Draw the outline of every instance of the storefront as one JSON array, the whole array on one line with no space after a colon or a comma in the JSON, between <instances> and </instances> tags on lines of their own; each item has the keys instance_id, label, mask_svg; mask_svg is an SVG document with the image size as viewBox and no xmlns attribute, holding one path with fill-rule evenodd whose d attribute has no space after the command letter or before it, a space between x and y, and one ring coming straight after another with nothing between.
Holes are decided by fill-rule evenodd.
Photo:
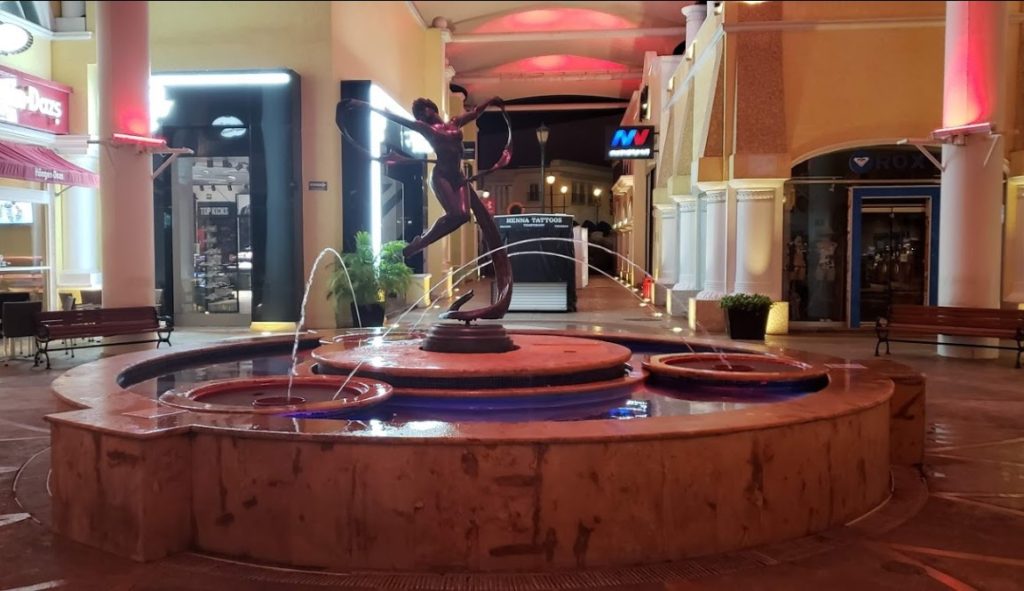
<instances>
[{"instance_id":1,"label":"storefront","mask_svg":"<svg viewBox=\"0 0 1024 591\"><path fill-rule=\"evenodd\" d=\"M839 151L809 159L795 167L785 190L783 298L789 302L790 322L854 327L871 324L893 304L935 304L937 295L939 184L940 170L917 148L892 146Z\"/></svg>"},{"instance_id":2,"label":"storefront","mask_svg":"<svg viewBox=\"0 0 1024 591\"><path fill-rule=\"evenodd\" d=\"M176 323L187 326L242 326L297 321L302 294L302 247L300 79L293 71L264 71L155 74L151 77L152 114L156 136L165 138L171 148L190 148L194 155L175 158L154 181L157 294L164 313L174 314ZM153 167L162 166L171 155L157 156Z\"/></svg>"},{"instance_id":3,"label":"storefront","mask_svg":"<svg viewBox=\"0 0 1024 591\"><path fill-rule=\"evenodd\" d=\"M53 150L57 146L85 153L86 138L69 138L68 129L69 87L6 67L0 67L0 294L7 294L3 300L29 299L41 301L46 309L57 307L57 247L55 200L72 186L98 187L98 177L92 172L69 162Z\"/></svg>"}]
</instances>

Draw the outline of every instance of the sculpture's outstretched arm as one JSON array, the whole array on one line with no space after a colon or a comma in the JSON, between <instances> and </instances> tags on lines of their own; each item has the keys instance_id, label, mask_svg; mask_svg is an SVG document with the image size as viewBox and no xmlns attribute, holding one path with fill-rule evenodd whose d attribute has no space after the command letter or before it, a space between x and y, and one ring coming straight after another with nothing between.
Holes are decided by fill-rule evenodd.
<instances>
[{"instance_id":1,"label":"sculpture's outstretched arm","mask_svg":"<svg viewBox=\"0 0 1024 591\"><path fill-rule=\"evenodd\" d=\"M492 106L503 107L505 103L500 97L493 97L478 105L473 109L453 118L452 121L457 127L461 127L479 118L488 107Z\"/></svg>"},{"instance_id":2,"label":"sculpture's outstretched arm","mask_svg":"<svg viewBox=\"0 0 1024 591\"><path fill-rule=\"evenodd\" d=\"M410 129L419 133L428 139L433 138L434 132L430 125L416 120L410 120L406 118L388 111L376 108L363 101L355 99L343 99L337 104L336 115L336 123L340 129L344 126L342 119L344 111L356 107L361 107L366 108L382 116L396 124Z\"/></svg>"}]
</instances>

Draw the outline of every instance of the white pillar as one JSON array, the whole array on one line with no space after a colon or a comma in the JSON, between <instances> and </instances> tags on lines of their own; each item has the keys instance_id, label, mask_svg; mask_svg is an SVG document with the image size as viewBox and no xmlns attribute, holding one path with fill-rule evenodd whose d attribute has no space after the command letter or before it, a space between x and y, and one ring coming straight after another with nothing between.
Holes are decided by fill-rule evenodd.
<instances>
[{"instance_id":1,"label":"white pillar","mask_svg":"<svg viewBox=\"0 0 1024 591\"><path fill-rule=\"evenodd\" d=\"M100 211L99 195L97 189L88 187L68 187L60 199L61 209L62 266L58 280L59 287L68 287L92 286L94 277L98 279L101 258L97 239ZM97 157L90 155L67 156L72 163L95 172L98 167Z\"/></svg>"},{"instance_id":2,"label":"white pillar","mask_svg":"<svg viewBox=\"0 0 1024 591\"><path fill-rule=\"evenodd\" d=\"M1000 305L1001 251L1002 171L1004 139L998 140L992 151L992 140L986 133L959 137L943 146L944 171L942 175L939 244L938 305L997 309ZM943 127L957 127L977 123L999 124L1007 21L1006 3L993 1L954 1L946 3ZM950 357L995 358L997 350L938 345L938 354ZM971 342L995 344L995 339L972 339L940 337L943 342Z\"/></svg>"},{"instance_id":3,"label":"white pillar","mask_svg":"<svg viewBox=\"0 0 1024 591\"><path fill-rule=\"evenodd\" d=\"M736 189L735 283L733 291L738 293L761 294L767 295L777 302L781 297L781 259L782 255L781 218L781 201L782 181L770 186L746 186Z\"/></svg>"},{"instance_id":4,"label":"white pillar","mask_svg":"<svg viewBox=\"0 0 1024 591\"><path fill-rule=\"evenodd\" d=\"M728 218L727 213L727 190L723 187L707 190L699 198L704 202L705 212L704 284L702 291L696 297L700 300L717 300L727 293Z\"/></svg>"},{"instance_id":5,"label":"white pillar","mask_svg":"<svg viewBox=\"0 0 1024 591\"><path fill-rule=\"evenodd\" d=\"M103 288L103 307L145 306L155 304L155 280L152 163L152 156L133 147L105 147L100 158ZM148 30L148 3L144 1L97 2L97 56L99 73L100 137L108 141L114 133L149 135L148 85L150 70Z\"/></svg>"},{"instance_id":6,"label":"white pillar","mask_svg":"<svg viewBox=\"0 0 1024 591\"><path fill-rule=\"evenodd\" d=\"M677 245L678 237L676 233L679 227L676 221L676 203L660 203L654 206L654 234L657 238L657 250L656 257L657 265L654 272L654 280L660 285L665 286L666 291L676 284L676 274L679 270L676 255L678 251Z\"/></svg>"},{"instance_id":7,"label":"white pillar","mask_svg":"<svg viewBox=\"0 0 1024 591\"><path fill-rule=\"evenodd\" d=\"M700 288L698 281L698 255L699 251L698 236L698 205L696 197L689 195L680 195L672 198L677 208L677 238L676 242L677 282L672 288L672 294L669 300L668 310L671 315L677 316L687 314L686 306L688 299L696 294Z\"/></svg>"},{"instance_id":8,"label":"white pillar","mask_svg":"<svg viewBox=\"0 0 1024 591\"><path fill-rule=\"evenodd\" d=\"M685 41L687 49L692 44L699 30L707 16L707 4L692 4L680 9L686 21Z\"/></svg>"}]
</instances>

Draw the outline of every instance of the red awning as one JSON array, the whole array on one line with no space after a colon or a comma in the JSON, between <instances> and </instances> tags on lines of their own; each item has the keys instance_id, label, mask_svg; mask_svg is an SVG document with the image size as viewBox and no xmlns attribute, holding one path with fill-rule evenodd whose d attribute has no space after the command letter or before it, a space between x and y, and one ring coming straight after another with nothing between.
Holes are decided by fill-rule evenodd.
<instances>
[{"instance_id":1,"label":"red awning","mask_svg":"<svg viewBox=\"0 0 1024 591\"><path fill-rule=\"evenodd\" d=\"M99 187L99 176L90 171L67 161L51 150L43 147L12 143L0 141L0 177L10 178L54 184Z\"/></svg>"}]
</instances>

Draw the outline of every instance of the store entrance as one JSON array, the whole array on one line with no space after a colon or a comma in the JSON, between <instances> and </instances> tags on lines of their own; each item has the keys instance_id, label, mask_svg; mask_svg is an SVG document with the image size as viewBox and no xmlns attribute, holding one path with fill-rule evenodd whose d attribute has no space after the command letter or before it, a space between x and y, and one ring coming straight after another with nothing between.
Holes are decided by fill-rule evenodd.
<instances>
[{"instance_id":1,"label":"store entrance","mask_svg":"<svg viewBox=\"0 0 1024 591\"><path fill-rule=\"evenodd\" d=\"M853 239L855 243L853 267L856 274L851 282L851 319L858 323L874 323L877 318L885 316L890 306L894 304L926 305L934 302L935 290L933 279L935 272L937 248L934 231L938 226L932 214L938 199L926 194L906 194L892 197L859 195L855 189ZM929 187L927 191L937 193L937 188Z\"/></svg>"},{"instance_id":2,"label":"store entrance","mask_svg":"<svg viewBox=\"0 0 1024 591\"><path fill-rule=\"evenodd\" d=\"M172 185L172 212L177 224L174 234L174 262L177 280L174 287L175 318L182 325L248 326L252 315L252 270L251 209L249 187L249 158L245 156L208 158L179 158L172 166L172 177L177 182Z\"/></svg>"}]
</instances>

